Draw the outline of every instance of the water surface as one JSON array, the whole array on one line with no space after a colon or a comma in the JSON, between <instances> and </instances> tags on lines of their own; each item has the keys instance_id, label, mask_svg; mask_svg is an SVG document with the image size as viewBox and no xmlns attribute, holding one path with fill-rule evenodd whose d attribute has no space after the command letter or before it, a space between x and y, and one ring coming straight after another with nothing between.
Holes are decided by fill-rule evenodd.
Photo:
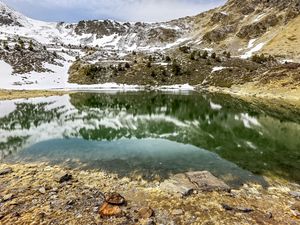
<instances>
[{"instance_id":1,"label":"water surface","mask_svg":"<svg viewBox=\"0 0 300 225\"><path fill-rule=\"evenodd\" d=\"M36 162L43 161L55 164L62 164L74 167L101 169L124 175L140 174L147 178L160 177L164 178L173 173L197 170L208 170L229 182L236 184L241 184L248 181L264 182L260 175L274 175L300 183L300 111L287 109L283 112L279 110L267 108L257 103L251 104L223 95L193 93L129 92L131 93L78 93L62 96L22 100L0 101L0 159L6 161Z\"/></svg>"}]
</instances>

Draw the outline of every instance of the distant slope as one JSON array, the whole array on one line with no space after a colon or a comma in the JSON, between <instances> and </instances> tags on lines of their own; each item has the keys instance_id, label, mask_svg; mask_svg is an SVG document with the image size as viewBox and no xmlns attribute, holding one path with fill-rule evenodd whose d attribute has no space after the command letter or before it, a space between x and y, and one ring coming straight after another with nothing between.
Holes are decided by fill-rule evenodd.
<instances>
[{"instance_id":1,"label":"distant slope","mask_svg":"<svg viewBox=\"0 0 300 225\"><path fill-rule=\"evenodd\" d=\"M284 56L288 58L294 59L300 62L300 16L299 16L293 20L285 26L283 27L278 31L277 30L277 35L269 42L265 46L262 51L271 54L276 55L280 55Z\"/></svg>"},{"instance_id":2,"label":"distant slope","mask_svg":"<svg viewBox=\"0 0 300 225\"><path fill-rule=\"evenodd\" d=\"M273 45L274 49L269 52L273 54L281 53L284 49L285 45L281 46L279 40L286 34L281 34L289 25L290 28L285 31L292 37L299 36L298 29L293 29L292 27L300 27L299 19L295 19L300 15L300 0L287 0L283 1L279 0L229 0L224 6L202 13L195 17L194 36L194 40L203 47L213 48L216 51L229 50L235 55L239 56L244 55L249 57L252 53L260 51L267 43L278 42L278 45ZM286 46L288 51L283 55L288 58L293 59L298 55L299 47L294 49L291 42L290 47ZM265 48L264 52L268 53L269 48Z\"/></svg>"}]
</instances>

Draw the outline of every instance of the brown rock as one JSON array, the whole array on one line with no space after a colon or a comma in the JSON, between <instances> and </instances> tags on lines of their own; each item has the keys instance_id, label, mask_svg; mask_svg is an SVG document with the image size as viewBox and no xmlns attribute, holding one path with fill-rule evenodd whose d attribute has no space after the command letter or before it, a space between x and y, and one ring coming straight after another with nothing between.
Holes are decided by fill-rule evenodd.
<instances>
[{"instance_id":1,"label":"brown rock","mask_svg":"<svg viewBox=\"0 0 300 225\"><path fill-rule=\"evenodd\" d=\"M138 212L140 218L146 219L150 218L154 215L154 211L149 207L144 207L142 208L141 208Z\"/></svg>"},{"instance_id":2,"label":"brown rock","mask_svg":"<svg viewBox=\"0 0 300 225\"><path fill-rule=\"evenodd\" d=\"M106 198L106 202L107 202L113 205L122 205L126 203L126 202L125 198L118 193L111 193L109 194L108 194Z\"/></svg>"},{"instance_id":3,"label":"brown rock","mask_svg":"<svg viewBox=\"0 0 300 225\"><path fill-rule=\"evenodd\" d=\"M122 211L120 207L115 205L110 205L109 203L105 202L101 207L99 211L99 212L102 218L103 217L118 217L122 215Z\"/></svg>"}]
</instances>

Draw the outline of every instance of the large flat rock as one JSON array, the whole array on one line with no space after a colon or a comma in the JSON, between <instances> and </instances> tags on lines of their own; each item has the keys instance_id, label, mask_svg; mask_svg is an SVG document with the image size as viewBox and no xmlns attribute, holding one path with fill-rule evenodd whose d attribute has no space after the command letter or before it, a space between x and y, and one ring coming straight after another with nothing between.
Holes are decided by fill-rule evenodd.
<instances>
[{"instance_id":1,"label":"large flat rock","mask_svg":"<svg viewBox=\"0 0 300 225\"><path fill-rule=\"evenodd\" d=\"M201 171L197 172L191 172L185 173L185 174L190 181L197 186L197 189L203 191L224 191L228 192L230 191L230 187L224 182L213 175L210 172L206 171Z\"/></svg>"},{"instance_id":2,"label":"large flat rock","mask_svg":"<svg viewBox=\"0 0 300 225\"><path fill-rule=\"evenodd\" d=\"M194 190L201 191L221 191L230 192L230 188L227 184L210 173L211 172L205 171L198 171L194 172L189 172L185 173L177 174L173 176L169 179L164 181L160 186L161 189L170 193L180 194L184 196L192 194Z\"/></svg>"}]
</instances>

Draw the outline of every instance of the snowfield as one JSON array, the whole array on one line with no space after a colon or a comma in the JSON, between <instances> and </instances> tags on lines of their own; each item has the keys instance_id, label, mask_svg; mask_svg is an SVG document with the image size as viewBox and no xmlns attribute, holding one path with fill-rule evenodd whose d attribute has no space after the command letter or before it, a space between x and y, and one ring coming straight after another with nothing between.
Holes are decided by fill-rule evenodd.
<instances>
[{"instance_id":1,"label":"snowfield","mask_svg":"<svg viewBox=\"0 0 300 225\"><path fill-rule=\"evenodd\" d=\"M60 62L64 65L63 67L57 66L50 64L45 64L45 68L51 69L54 73L49 72L41 73L33 72L25 74L12 75L13 70L10 65L1 60L0 61L0 69L1 67L0 76L0 89L15 90L54 90L58 89L63 90L99 90L103 91L116 90L143 90L146 88L144 86L134 85L130 85L113 83L109 83L90 85L81 85L73 83L68 83L68 70L71 63L63 61ZM156 90L172 91L176 90L187 91L191 91L195 88L187 84L182 85L159 86L152 88Z\"/></svg>"}]
</instances>

